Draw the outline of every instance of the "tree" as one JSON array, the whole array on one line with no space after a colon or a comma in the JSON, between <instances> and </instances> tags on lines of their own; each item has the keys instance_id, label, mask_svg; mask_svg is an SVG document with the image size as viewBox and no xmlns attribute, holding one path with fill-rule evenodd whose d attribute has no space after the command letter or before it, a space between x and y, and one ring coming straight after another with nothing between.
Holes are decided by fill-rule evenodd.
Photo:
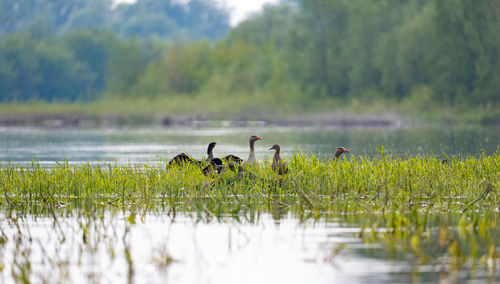
<instances>
[{"instance_id":1,"label":"tree","mask_svg":"<svg viewBox=\"0 0 500 284\"><path fill-rule=\"evenodd\" d=\"M73 55L75 60L80 64L87 66L89 71L95 79L92 85L87 87L91 93L99 93L104 91L107 86L107 79L109 75L108 67L110 59L114 50L118 44L118 39L115 34L108 30L100 29L94 29L92 30L88 30L76 31L67 35L63 38L65 45Z\"/></svg>"},{"instance_id":2,"label":"tree","mask_svg":"<svg viewBox=\"0 0 500 284\"><path fill-rule=\"evenodd\" d=\"M114 49L109 60L107 82L108 92L109 92L115 95L123 95L130 94L131 88L138 83L140 77L145 71L150 61L150 58L137 38L119 42Z\"/></svg>"},{"instance_id":3,"label":"tree","mask_svg":"<svg viewBox=\"0 0 500 284\"><path fill-rule=\"evenodd\" d=\"M491 101L498 97L499 78L500 74L498 60L500 52L500 43L498 29L500 25L500 3L496 1L479 1L465 0L453 1L445 0L436 2L435 32L439 42L439 55L434 62L432 70L433 84L443 100L453 105L458 101L473 103Z\"/></svg>"},{"instance_id":4,"label":"tree","mask_svg":"<svg viewBox=\"0 0 500 284\"><path fill-rule=\"evenodd\" d=\"M23 101L35 99L40 99L49 101L60 100L65 100L72 101L77 99L88 100L89 90L88 86L96 79L88 70L85 65L75 62L72 54L62 45L49 40L44 40L40 41L31 37L29 34L7 36L1 39L0 44L0 62L3 67L0 70L0 80L3 84L0 99L6 101Z\"/></svg>"}]
</instances>

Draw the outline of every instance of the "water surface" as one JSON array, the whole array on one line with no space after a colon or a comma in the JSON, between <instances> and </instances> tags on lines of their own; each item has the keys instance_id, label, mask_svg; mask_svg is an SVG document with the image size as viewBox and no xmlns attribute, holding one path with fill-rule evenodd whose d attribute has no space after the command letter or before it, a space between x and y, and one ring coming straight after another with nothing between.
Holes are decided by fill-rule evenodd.
<instances>
[{"instance_id":1,"label":"water surface","mask_svg":"<svg viewBox=\"0 0 500 284\"><path fill-rule=\"evenodd\" d=\"M238 221L230 217L193 222L192 217L181 214L173 218L160 214L147 214L132 224L128 221L128 214L106 211L94 219L76 215L51 217L35 216L14 220L0 214L5 237L11 240L1 249L3 269L0 273L3 283L13 283L11 273L15 275L22 274L22 267L29 262L31 281L51 283L258 283L380 283L436 282L437 278L443 281L492 280L495 276L480 267L465 267L457 273L449 273L445 266L417 265L411 261L387 259L378 252L379 246L366 244L357 236L361 228L347 224L340 224L334 219L309 220L301 222L289 215L278 220L269 214L260 214L249 219L242 218Z\"/></svg>"},{"instance_id":2,"label":"water surface","mask_svg":"<svg viewBox=\"0 0 500 284\"><path fill-rule=\"evenodd\" d=\"M255 127L225 127L121 129L0 129L0 160L3 166L7 163L16 163L27 164L33 160L45 165L53 165L66 160L71 164L86 162L93 163L105 162L130 163L148 163L167 160L180 153L185 152L198 159L205 157L208 143L215 141L217 145L214 151L215 156L221 156L231 153L244 158L248 157L248 137L254 134L264 138L256 143L256 154L258 159L263 160L272 155L268 149L274 144L280 144L283 157L299 152L319 154L331 157L337 147L343 146L351 151L351 156L362 155L374 156L379 154L379 150L383 148L398 156L435 154L441 157L448 155L477 155L483 152L490 154L496 151L500 140L500 129L496 127L455 127L449 126L435 127L358 129L318 127L299 128L293 127L253 126Z\"/></svg>"}]
</instances>

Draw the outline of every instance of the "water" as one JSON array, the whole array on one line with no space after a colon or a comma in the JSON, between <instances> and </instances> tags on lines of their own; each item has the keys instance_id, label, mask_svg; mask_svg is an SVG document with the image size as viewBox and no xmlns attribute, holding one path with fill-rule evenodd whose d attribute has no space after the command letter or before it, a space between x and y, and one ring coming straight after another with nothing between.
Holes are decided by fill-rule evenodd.
<instances>
[{"instance_id":1,"label":"water","mask_svg":"<svg viewBox=\"0 0 500 284\"><path fill-rule=\"evenodd\" d=\"M271 156L272 151L267 150L274 144L280 144L283 157L299 152L319 154L332 156L338 146L343 146L351 151L351 156L366 154L370 156L379 155L378 149L384 148L399 156L425 154L435 154L442 157L446 155L469 154L476 155L482 152L490 154L496 151L500 140L500 129L493 127L467 127L463 128L443 127L352 129L326 128L258 127L183 128L133 129L92 130L84 129L0 129L0 160L4 166L8 163L28 164L33 160L45 165L52 165L66 160L71 164L87 162L93 164L102 162L133 163L153 163L163 160L167 160L180 153L185 152L198 159L205 157L208 143L214 141L218 143L213 153L216 157L231 153L246 159L248 155L248 137L254 133L264 139L256 143L256 157L261 160Z\"/></svg>"},{"instance_id":2,"label":"water","mask_svg":"<svg viewBox=\"0 0 500 284\"><path fill-rule=\"evenodd\" d=\"M302 221L289 214L278 217L262 213L248 216L202 219L182 211L174 218L166 213L152 212L136 217L135 225L128 220L130 212L105 210L94 217L81 216L78 209L65 211L64 207L53 216L40 215L10 216L6 210L0 210L0 224L4 243L0 243L0 283L12 283L22 281L23 269L30 266L29 279L34 282L163 283L352 283L429 282L494 281L500 277L499 273L480 266L451 271L446 266L439 264L418 265L411 257L386 255L378 244L365 244L359 236L359 224L345 224L334 218ZM376 156L382 147L398 156L435 154L441 157L445 155L490 154L497 151L500 132L496 127L441 127L356 129L269 127L258 125L251 127L123 129L0 129L0 160L3 166L9 164L29 164L33 160L49 167L66 160L69 164L115 162L120 164L135 163L162 163L182 151L198 158L204 157L208 142L216 141L215 156L221 156L231 153L245 158L248 154L248 136L255 134L264 138L256 144L257 159L269 159L272 153L267 149L274 144L280 144L284 158L296 152L311 153L332 156L337 146L344 146L352 152L347 158L358 155Z\"/></svg>"},{"instance_id":3,"label":"water","mask_svg":"<svg viewBox=\"0 0 500 284\"><path fill-rule=\"evenodd\" d=\"M323 219L301 223L290 216L277 220L268 214L263 214L252 220L236 221L230 217L209 221L193 222L192 218L181 214L174 219L164 215L147 214L139 223L131 224L126 221L127 215L107 211L94 220L81 217L29 217L23 220L5 221L5 215L0 217L7 238L15 241L9 242L2 250L3 270L1 274L2 283L11 283L10 272L22 267L25 262L29 262L33 282L92 283L294 283L333 283L348 283L435 282L436 278L443 281L484 280L493 278L490 274L473 274L476 270L468 268L462 270L463 275L454 275L441 266L416 266L407 261L387 259L355 252L368 249L377 250L377 245L366 246L357 236L360 228L337 223L335 219Z\"/></svg>"}]
</instances>

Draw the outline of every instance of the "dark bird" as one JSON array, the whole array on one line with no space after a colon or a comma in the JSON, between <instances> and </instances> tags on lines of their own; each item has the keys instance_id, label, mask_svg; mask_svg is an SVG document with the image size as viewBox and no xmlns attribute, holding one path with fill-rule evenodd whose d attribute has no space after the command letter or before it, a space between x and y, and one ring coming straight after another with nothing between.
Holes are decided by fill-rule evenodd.
<instances>
[{"instance_id":1,"label":"dark bird","mask_svg":"<svg viewBox=\"0 0 500 284\"><path fill-rule=\"evenodd\" d=\"M208 156L206 160L209 162L214 158L213 154L213 150L216 145L216 142L213 142L209 143L207 150L207 154Z\"/></svg>"},{"instance_id":2,"label":"dark bird","mask_svg":"<svg viewBox=\"0 0 500 284\"><path fill-rule=\"evenodd\" d=\"M241 165L238 165L231 162L228 163L228 168L232 171L238 173L242 171L243 171L243 169Z\"/></svg>"},{"instance_id":3,"label":"dark bird","mask_svg":"<svg viewBox=\"0 0 500 284\"><path fill-rule=\"evenodd\" d=\"M279 175L283 175L288 173L288 167L286 163L286 162L283 161L280 156L280 147L278 144L274 144L269 150L275 150L275 153L273 159L272 166L271 166L273 171L277 171Z\"/></svg>"},{"instance_id":4,"label":"dark bird","mask_svg":"<svg viewBox=\"0 0 500 284\"><path fill-rule=\"evenodd\" d=\"M216 173L219 175L224 167L224 164L221 159L217 158L213 158L212 160L211 158L210 164L205 167L202 171L205 176L211 176Z\"/></svg>"},{"instance_id":5,"label":"dark bird","mask_svg":"<svg viewBox=\"0 0 500 284\"><path fill-rule=\"evenodd\" d=\"M244 160L234 155L231 155L231 154L222 158L223 162L227 163L231 162L239 164L243 163L241 162ZM216 142L213 142L209 144L207 151L208 156L207 161L209 161L214 158L213 151L214 147L216 146Z\"/></svg>"},{"instance_id":6,"label":"dark bird","mask_svg":"<svg viewBox=\"0 0 500 284\"><path fill-rule=\"evenodd\" d=\"M227 163L234 163L239 165L240 164L243 162L243 158L242 160L241 158L231 154L228 155L222 158L223 161Z\"/></svg>"},{"instance_id":7,"label":"dark bird","mask_svg":"<svg viewBox=\"0 0 500 284\"><path fill-rule=\"evenodd\" d=\"M443 167L446 166L450 167L451 169L452 165L448 160L449 159L443 159L441 163Z\"/></svg>"},{"instance_id":8,"label":"dark bird","mask_svg":"<svg viewBox=\"0 0 500 284\"><path fill-rule=\"evenodd\" d=\"M187 164L190 164L201 165L201 161L199 161L195 159L184 153L180 153L182 154L179 154L169 161L169 166L179 166Z\"/></svg>"},{"instance_id":9,"label":"dark bird","mask_svg":"<svg viewBox=\"0 0 500 284\"><path fill-rule=\"evenodd\" d=\"M339 147L339 149L338 147L335 153L335 158L338 159L339 159L340 156L344 153L349 153L350 151L343 147Z\"/></svg>"},{"instance_id":10,"label":"dark bird","mask_svg":"<svg viewBox=\"0 0 500 284\"><path fill-rule=\"evenodd\" d=\"M207 163L204 161L197 160L191 157L185 153L181 153L176 156L169 161L169 166L174 166L183 165L187 163L188 163L200 166L201 166ZM208 146L207 151L207 153L210 159L210 160L208 158L207 161L210 161L211 160L210 155L213 159L213 148L214 148L216 144L215 142L211 142Z\"/></svg>"}]
</instances>

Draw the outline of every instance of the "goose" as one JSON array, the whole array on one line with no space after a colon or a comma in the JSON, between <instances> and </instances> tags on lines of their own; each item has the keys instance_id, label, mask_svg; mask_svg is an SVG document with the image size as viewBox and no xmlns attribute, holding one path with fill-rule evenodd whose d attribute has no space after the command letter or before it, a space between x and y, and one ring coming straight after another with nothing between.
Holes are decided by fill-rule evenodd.
<instances>
[{"instance_id":1,"label":"goose","mask_svg":"<svg viewBox=\"0 0 500 284\"><path fill-rule=\"evenodd\" d=\"M275 150L275 153L273 159L272 166L271 166L273 171L277 171L279 175L283 175L288 173L288 167L286 163L286 162L283 161L280 156L280 147L278 144L274 144L269 150Z\"/></svg>"},{"instance_id":2,"label":"goose","mask_svg":"<svg viewBox=\"0 0 500 284\"><path fill-rule=\"evenodd\" d=\"M169 161L169 166L179 166L184 165L190 163L190 164L201 165L201 161L199 161L195 159L184 153L181 153L176 156Z\"/></svg>"},{"instance_id":3,"label":"goose","mask_svg":"<svg viewBox=\"0 0 500 284\"><path fill-rule=\"evenodd\" d=\"M210 162L214 157L213 154L213 150L216 145L216 142L212 142L210 143L209 144L207 150L207 154L208 156L206 160L206 161Z\"/></svg>"},{"instance_id":4,"label":"goose","mask_svg":"<svg viewBox=\"0 0 500 284\"><path fill-rule=\"evenodd\" d=\"M248 159L244 162L244 166L245 165L255 164L257 161L255 157L254 150L254 146L255 142L263 139L260 137L255 135L251 135L249 139L250 153Z\"/></svg>"},{"instance_id":5,"label":"goose","mask_svg":"<svg viewBox=\"0 0 500 284\"><path fill-rule=\"evenodd\" d=\"M344 153L349 153L350 151L343 147L338 147L335 153L335 158L336 160L340 158L340 156Z\"/></svg>"},{"instance_id":6,"label":"goose","mask_svg":"<svg viewBox=\"0 0 500 284\"><path fill-rule=\"evenodd\" d=\"M202 166L206 162L202 160L197 160L193 158L185 153L181 153L176 156L169 161L169 166L174 166L183 165L187 163L190 163L195 165ZM208 146L207 151L208 156L207 161L210 161L213 157L213 147L214 149L216 143L215 142L211 142Z\"/></svg>"},{"instance_id":7,"label":"goose","mask_svg":"<svg viewBox=\"0 0 500 284\"><path fill-rule=\"evenodd\" d=\"M221 159L217 158L214 158L210 160L210 164L205 167L202 171L205 176L210 176L216 173L219 174L220 174L224 166L224 165Z\"/></svg>"},{"instance_id":8,"label":"goose","mask_svg":"<svg viewBox=\"0 0 500 284\"><path fill-rule=\"evenodd\" d=\"M220 159L226 163L233 162L233 163L242 164L240 163L244 160L232 154L230 154ZM207 152L208 158L207 156L207 161L209 162L214 158L213 151L216 145L216 142L211 142L208 147Z\"/></svg>"},{"instance_id":9,"label":"goose","mask_svg":"<svg viewBox=\"0 0 500 284\"><path fill-rule=\"evenodd\" d=\"M228 155L222 158L223 161L227 163L235 163L239 165L240 164L243 162L243 158L242 160L241 158L231 154Z\"/></svg>"}]
</instances>

